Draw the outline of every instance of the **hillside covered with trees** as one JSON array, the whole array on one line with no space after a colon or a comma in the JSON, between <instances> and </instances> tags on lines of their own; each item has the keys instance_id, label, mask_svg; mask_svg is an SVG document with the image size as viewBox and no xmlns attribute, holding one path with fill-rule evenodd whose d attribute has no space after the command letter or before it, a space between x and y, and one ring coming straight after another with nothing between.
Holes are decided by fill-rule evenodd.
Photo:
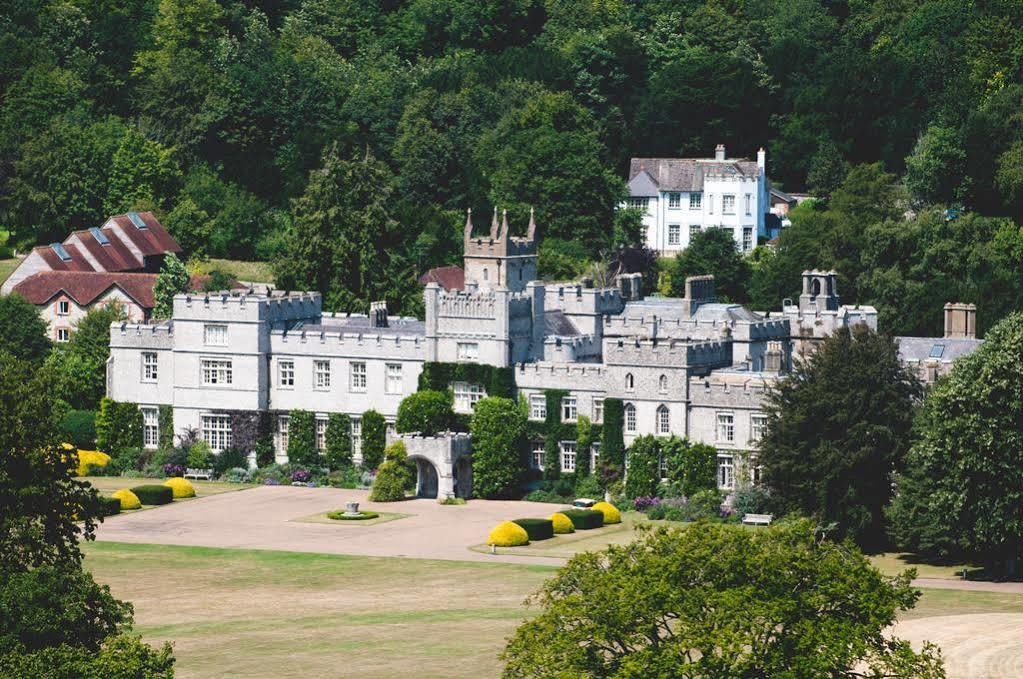
<instances>
[{"instance_id":1,"label":"hillside covered with trees","mask_svg":"<svg viewBox=\"0 0 1023 679\"><path fill-rule=\"evenodd\" d=\"M268 2L215 0L9 0L0 21L0 225L20 247L61 239L69 230L98 225L106 214L152 208L191 255L279 261L280 284L319 285L336 304L364 304L370 294L414 310L418 272L457 260L464 209L471 206L486 224L493 204L508 208L511 224L523 228L533 205L550 264L558 252L579 260L639 239L634 218L616 213L629 156L709 155L718 142L745 156L767 146L769 176L782 187L828 196L846 181L850 168L871 164L906 191L895 205L856 205L857 193L832 216L812 214L810 236L827 227L827 246L813 249L814 265L838 267L859 302L922 294L933 282L915 268L920 248L940 257L926 205L960 204L976 219L1023 218L1023 83L1023 7L1017 2L752 0L748 2L653 0L278 0ZM799 283L789 276L811 256L797 244L784 274L755 280L749 297L774 301ZM1018 248L1020 231L1011 222L996 219L984 232ZM323 267L347 268L340 283L321 281ZM905 206L921 212L923 221L901 229ZM926 330L935 320L908 321L899 331ZM983 294L987 287L966 282L965 293ZM962 251L954 233L948 251ZM870 177L859 177L870 199Z\"/></svg>"}]
</instances>

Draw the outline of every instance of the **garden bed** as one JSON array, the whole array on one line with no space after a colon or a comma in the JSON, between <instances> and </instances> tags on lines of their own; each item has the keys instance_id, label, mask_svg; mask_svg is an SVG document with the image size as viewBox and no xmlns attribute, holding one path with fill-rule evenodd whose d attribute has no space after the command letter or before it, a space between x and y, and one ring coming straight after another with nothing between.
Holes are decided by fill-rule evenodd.
<instances>
[{"instance_id":1,"label":"garden bed","mask_svg":"<svg viewBox=\"0 0 1023 679\"><path fill-rule=\"evenodd\" d=\"M316 514L290 519L290 521L305 523L314 523L338 526L371 526L397 520L411 516L410 514L381 512L370 512L366 511L367 514L372 513L377 515L373 518L354 520L340 520L329 517L335 512L344 513L343 509L326 512L321 512Z\"/></svg>"}]
</instances>

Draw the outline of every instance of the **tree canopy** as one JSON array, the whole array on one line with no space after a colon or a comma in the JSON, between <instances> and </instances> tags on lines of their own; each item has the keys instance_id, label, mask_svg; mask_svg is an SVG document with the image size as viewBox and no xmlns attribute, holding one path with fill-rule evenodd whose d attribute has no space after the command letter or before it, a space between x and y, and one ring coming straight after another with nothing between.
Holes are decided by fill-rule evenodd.
<instances>
[{"instance_id":1,"label":"tree canopy","mask_svg":"<svg viewBox=\"0 0 1023 679\"><path fill-rule=\"evenodd\" d=\"M902 465L910 440L915 400L921 392L917 378L899 363L897 346L891 338L877 333L862 325L837 330L807 358L795 362L793 373L770 390L766 400L767 429L759 444L757 459L763 470L763 477L779 512L800 512L836 526L838 536L849 536L867 550L885 545L884 507L891 498L891 474Z\"/></svg>"},{"instance_id":2,"label":"tree canopy","mask_svg":"<svg viewBox=\"0 0 1023 679\"><path fill-rule=\"evenodd\" d=\"M1023 313L1012 314L991 329L984 344L973 353L956 361L950 374L941 380L929 391L915 423L915 439L907 457L904 473L898 478L896 495L890 512L893 536L905 548L941 556L966 556L1000 569L1015 570L1023 545L1023 484L1020 479L1020 451L1023 447L1023 374L1018 367L1023 351Z\"/></svg>"},{"instance_id":3,"label":"tree canopy","mask_svg":"<svg viewBox=\"0 0 1023 679\"><path fill-rule=\"evenodd\" d=\"M917 654L908 642L888 637L899 612L912 608L920 594L910 584L914 571L886 579L853 545L822 539L807 520L751 531L739 526L698 522L687 527L650 529L633 543L577 554L530 599L539 614L521 625L504 650L505 677L800 676L889 676L944 677L939 652L929 643Z\"/></svg>"}]
</instances>

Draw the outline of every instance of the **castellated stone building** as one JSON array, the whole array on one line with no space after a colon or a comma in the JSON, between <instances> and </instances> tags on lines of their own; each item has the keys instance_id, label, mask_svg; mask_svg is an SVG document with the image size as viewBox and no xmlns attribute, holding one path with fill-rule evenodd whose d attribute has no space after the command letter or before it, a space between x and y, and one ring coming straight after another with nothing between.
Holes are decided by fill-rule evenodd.
<instances>
[{"instance_id":1,"label":"castellated stone building","mask_svg":"<svg viewBox=\"0 0 1023 679\"><path fill-rule=\"evenodd\" d=\"M719 451L719 486L728 490L754 480L756 443L767 421L762 412L765 390L790 369L796 345L809 345L843 325L860 322L877 327L875 310L840 305L833 272L806 272L801 300L769 315L716 301L713 276L691 277L681 300L643 296L639 274L620 275L612 288L536 281L537 251L532 217L523 237L511 237L507 217L495 214L488 233L477 233L468 217L464 233L464 280L461 289L446 289L434 281L425 287L425 320L389 315L384 303L374 303L368 315L324 312L320 293L258 290L176 295L172 319L158 324L113 324L106 394L115 400L138 403L144 412L144 445L157 446L160 406L172 406L174 431L196 428L215 452L232 446L252 450L252 427L238 427L247 418L273 418L278 461L286 461L289 411L299 408L317 413L317 443L322 446L328 413L341 412L351 416L354 457L360 458L361 414L372 407L392 422L402 399L417 390L418 379L426 362L477 363L513 369L516 393L528 403L531 419L546 418L545 389L565 390L560 416L567 423L583 415L601 424L606 398L623 400L625 444L642 434L677 435L714 445ZM419 458L421 490L424 495L466 493L468 469L465 441L452 437L451 445L410 437L410 456ZM455 411L468 412L486 394L486 384L452 382ZM577 451L575 441L560 442L562 470L573 471L579 455L599 456L599 447ZM543 464L543 443L535 442L531 459L536 467ZM422 483L425 471L434 480Z\"/></svg>"}]
</instances>

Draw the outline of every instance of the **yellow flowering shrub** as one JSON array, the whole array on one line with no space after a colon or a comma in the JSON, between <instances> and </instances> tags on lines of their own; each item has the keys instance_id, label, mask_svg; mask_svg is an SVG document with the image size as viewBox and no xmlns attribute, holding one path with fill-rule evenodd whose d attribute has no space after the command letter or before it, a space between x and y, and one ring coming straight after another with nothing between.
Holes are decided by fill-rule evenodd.
<instances>
[{"instance_id":1,"label":"yellow flowering shrub","mask_svg":"<svg viewBox=\"0 0 1023 679\"><path fill-rule=\"evenodd\" d=\"M573 533L575 530L571 520L564 513L557 512L548 517L552 521L555 534L562 534Z\"/></svg>"},{"instance_id":2,"label":"yellow flowering shrub","mask_svg":"<svg viewBox=\"0 0 1023 679\"><path fill-rule=\"evenodd\" d=\"M121 510L133 510L141 508L141 503L137 496L129 489L122 489L113 493L110 497L117 498L120 502Z\"/></svg>"},{"instance_id":3,"label":"yellow flowering shrub","mask_svg":"<svg viewBox=\"0 0 1023 679\"><path fill-rule=\"evenodd\" d=\"M621 515L619 510L611 504L607 502L602 501L595 504L592 508L593 510L600 511L604 516L604 525L621 523Z\"/></svg>"},{"instance_id":4,"label":"yellow flowering shrub","mask_svg":"<svg viewBox=\"0 0 1023 679\"><path fill-rule=\"evenodd\" d=\"M164 485L172 489L174 499L188 498L195 497L196 493L194 488L189 480L179 477L173 477L166 480Z\"/></svg>"},{"instance_id":5,"label":"yellow flowering shrub","mask_svg":"<svg viewBox=\"0 0 1023 679\"><path fill-rule=\"evenodd\" d=\"M89 470L89 466L105 467L110 461L111 457L105 453L95 450L84 450L78 449L76 455L77 463L76 476L86 476ZM63 444L66 449L73 449L73 447L68 448L69 444Z\"/></svg>"},{"instance_id":6,"label":"yellow flowering shrub","mask_svg":"<svg viewBox=\"0 0 1023 679\"><path fill-rule=\"evenodd\" d=\"M494 528L489 534L487 544L505 547L514 546L521 546L529 543L528 536L526 530L520 526L510 521L505 521Z\"/></svg>"}]
</instances>

